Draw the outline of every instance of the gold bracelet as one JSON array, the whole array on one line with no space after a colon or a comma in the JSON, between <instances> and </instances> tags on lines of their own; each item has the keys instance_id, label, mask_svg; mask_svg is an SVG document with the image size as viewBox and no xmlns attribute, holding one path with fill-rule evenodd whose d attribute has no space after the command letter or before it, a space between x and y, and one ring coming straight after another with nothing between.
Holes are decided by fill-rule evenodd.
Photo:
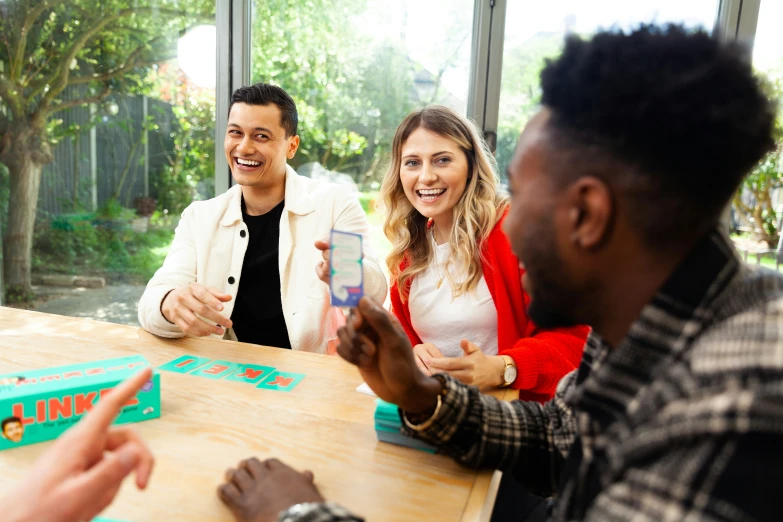
<instances>
[{"instance_id":1,"label":"gold bracelet","mask_svg":"<svg viewBox=\"0 0 783 522\"><path fill-rule=\"evenodd\" d=\"M437 402L436 407L433 413L427 420L420 424L414 425L409 421L405 412L403 412L403 419L407 427L412 430L419 432L424 430L430 427L438 416L442 405L441 393L437 394Z\"/></svg>"}]
</instances>

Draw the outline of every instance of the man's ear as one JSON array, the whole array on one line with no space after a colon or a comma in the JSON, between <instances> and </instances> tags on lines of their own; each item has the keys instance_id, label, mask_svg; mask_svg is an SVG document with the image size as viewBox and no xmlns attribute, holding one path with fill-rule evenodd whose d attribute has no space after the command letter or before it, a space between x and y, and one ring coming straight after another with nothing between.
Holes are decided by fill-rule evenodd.
<instances>
[{"instance_id":1,"label":"man's ear","mask_svg":"<svg viewBox=\"0 0 783 522\"><path fill-rule=\"evenodd\" d=\"M287 157L289 160L294 157L298 149L300 143L300 139L298 135L294 135L291 139L287 153Z\"/></svg>"},{"instance_id":2,"label":"man's ear","mask_svg":"<svg viewBox=\"0 0 783 522\"><path fill-rule=\"evenodd\" d=\"M595 249L608 239L611 232L611 227L614 211L614 205L611 192L608 186L600 179L592 176L586 176L578 180L568 188L569 209L568 218L571 232L570 237L571 241L581 248L589 250Z\"/></svg>"}]
</instances>

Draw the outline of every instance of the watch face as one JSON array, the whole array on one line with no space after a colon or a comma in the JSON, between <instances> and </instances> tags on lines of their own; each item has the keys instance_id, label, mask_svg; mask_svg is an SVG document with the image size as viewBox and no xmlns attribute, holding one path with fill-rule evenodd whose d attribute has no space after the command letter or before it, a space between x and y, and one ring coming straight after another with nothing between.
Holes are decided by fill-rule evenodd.
<instances>
[{"instance_id":1,"label":"watch face","mask_svg":"<svg viewBox=\"0 0 783 522\"><path fill-rule=\"evenodd\" d=\"M517 374L517 369L513 366L509 366L505 369L504 374L504 379L507 384L511 384L512 383L516 380Z\"/></svg>"}]
</instances>

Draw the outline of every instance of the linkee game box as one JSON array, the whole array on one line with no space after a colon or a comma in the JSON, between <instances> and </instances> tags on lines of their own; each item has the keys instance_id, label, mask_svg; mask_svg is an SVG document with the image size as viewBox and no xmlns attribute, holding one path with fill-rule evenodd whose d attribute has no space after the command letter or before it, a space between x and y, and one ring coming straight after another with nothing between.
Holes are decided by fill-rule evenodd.
<instances>
[{"instance_id":1,"label":"linkee game box","mask_svg":"<svg viewBox=\"0 0 783 522\"><path fill-rule=\"evenodd\" d=\"M19 372L0 376L0 450L4 450L54 439L73 425L104 395L120 383L149 364L143 356L130 356L80 364ZM154 369L152 378L144 385L139 393L127 403L115 421L118 424L142 421L160 417L160 376Z\"/></svg>"}]
</instances>

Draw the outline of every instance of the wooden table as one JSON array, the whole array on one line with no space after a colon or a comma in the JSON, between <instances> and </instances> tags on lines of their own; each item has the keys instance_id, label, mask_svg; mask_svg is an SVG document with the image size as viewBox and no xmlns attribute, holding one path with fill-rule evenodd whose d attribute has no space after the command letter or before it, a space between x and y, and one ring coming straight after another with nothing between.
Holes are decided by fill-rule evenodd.
<instances>
[{"instance_id":1,"label":"wooden table","mask_svg":"<svg viewBox=\"0 0 783 522\"><path fill-rule=\"evenodd\" d=\"M252 455L262 459L274 456L298 469L312 469L321 493L328 499L340 503L371 521L472 521L489 520L500 474L472 471L459 466L449 458L378 442L373 427L374 398L354 391L362 381L356 369L338 357L305 353L233 342L198 339L164 340L132 327L0 307L0 374L138 354L143 355L155 367L184 354L276 367L280 370L307 374L291 393L261 390L247 384L161 371L162 418L136 424L157 458L150 488L139 493L129 480L104 517L138 521L229 521L230 513L217 498L216 491L227 468ZM0 452L0 493L15 483L51 443L43 443Z\"/></svg>"}]
</instances>

